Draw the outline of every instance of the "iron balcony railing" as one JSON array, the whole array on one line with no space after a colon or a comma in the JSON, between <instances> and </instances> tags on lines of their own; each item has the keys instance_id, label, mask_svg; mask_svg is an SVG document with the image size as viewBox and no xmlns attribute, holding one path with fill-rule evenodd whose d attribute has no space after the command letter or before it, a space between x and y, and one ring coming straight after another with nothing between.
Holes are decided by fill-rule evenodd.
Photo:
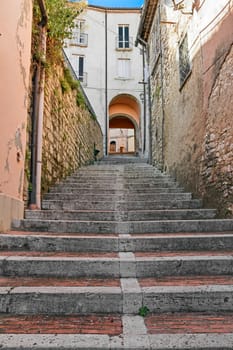
<instances>
[{"instance_id":1,"label":"iron balcony railing","mask_svg":"<svg viewBox=\"0 0 233 350\"><path fill-rule=\"evenodd\" d=\"M72 45L87 47L88 45L88 34L84 33L74 33L70 42L71 46Z\"/></svg>"},{"instance_id":2,"label":"iron balcony railing","mask_svg":"<svg viewBox=\"0 0 233 350\"><path fill-rule=\"evenodd\" d=\"M84 90L82 86L82 84L80 84L80 88L84 97L87 108L92 115L96 118L97 118L94 110ZM66 54L63 48L63 56L67 67L69 68L72 75L74 79L80 81L69 60L69 59Z\"/></svg>"}]
</instances>

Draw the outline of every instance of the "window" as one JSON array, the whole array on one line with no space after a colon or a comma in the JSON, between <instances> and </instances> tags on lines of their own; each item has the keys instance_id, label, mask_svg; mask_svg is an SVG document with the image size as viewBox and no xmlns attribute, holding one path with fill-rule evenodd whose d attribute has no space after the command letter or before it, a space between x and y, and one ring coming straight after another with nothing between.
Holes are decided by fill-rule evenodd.
<instances>
[{"instance_id":1,"label":"window","mask_svg":"<svg viewBox=\"0 0 233 350\"><path fill-rule=\"evenodd\" d=\"M189 55L188 48L188 39L187 34L186 34L179 47L179 62L180 80L180 86L182 87L190 74L191 70Z\"/></svg>"},{"instance_id":2,"label":"window","mask_svg":"<svg viewBox=\"0 0 233 350\"><path fill-rule=\"evenodd\" d=\"M72 56L73 60L73 66L76 74L79 80L82 82L84 81L84 56L78 55L73 54Z\"/></svg>"},{"instance_id":3,"label":"window","mask_svg":"<svg viewBox=\"0 0 233 350\"><path fill-rule=\"evenodd\" d=\"M129 26L127 25L119 25L118 28L118 48L123 49L125 49L130 48L129 35Z\"/></svg>"},{"instance_id":4,"label":"window","mask_svg":"<svg viewBox=\"0 0 233 350\"><path fill-rule=\"evenodd\" d=\"M122 78L129 79L131 74L130 69L130 59L118 59L117 66L117 73L118 78Z\"/></svg>"},{"instance_id":5,"label":"window","mask_svg":"<svg viewBox=\"0 0 233 350\"><path fill-rule=\"evenodd\" d=\"M88 37L86 33L85 32L85 21L83 20L78 20L75 22L75 26L73 30L71 44L74 45L87 46L87 39Z\"/></svg>"}]
</instances>

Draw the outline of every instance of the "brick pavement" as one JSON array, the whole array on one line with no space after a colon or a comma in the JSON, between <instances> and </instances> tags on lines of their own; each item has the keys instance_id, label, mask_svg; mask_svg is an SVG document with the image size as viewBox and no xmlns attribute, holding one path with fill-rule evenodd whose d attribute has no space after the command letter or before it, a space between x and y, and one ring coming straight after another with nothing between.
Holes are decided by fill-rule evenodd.
<instances>
[{"instance_id":1,"label":"brick pavement","mask_svg":"<svg viewBox=\"0 0 233 350\"><path fill-rule=\"evenodd\" d=\"M119 335L122 333L122 321L121 316L115 315L94 315L82 316L78 315L74 316L65 316L61 317L57 316L43 316L39 315L33 316L18 316L0 315L0 333L2 334L6 333L15 334L96 334Z\"/></svg>"},{"instance_id":2,"label":"brick pavement","mask_svg":"<svg viewBox=\"0 0 233 350\"><path fill-rule=\"evenodd\" d=\"M120 280L115 278L116 279L102 279L84 278L86 279L80 278L54 278L24 277L0 277L0 287L4 287L8 286L13 288L14 287L24 286L33 287L37 286L40 287L52 286L67 287L87 287L91 286L100 287L98 286L105 287L120 287Z\"/></svg>"},{"instance_id":3,"label":"brick pavement","mask_svg":"<svg viewBox=\"0 0 233 350\"><path fill-rule=\"evenodd\" d=\"M233 276L229 275L217 276L199 276L201 275L196 276L192 276L188 275L190 276L171 276L160 278L143 278L138 280L141 287L163 286L194 286L215 285L226 285L233 284Z\"/></svg>"},{"instance_id":4,"label":"brick pavement","mask_svg":"<svg viewBox=\"0 0 233 350\"><path fill-rule=\"evenodd\" d=\"M189 313L171 314L166 314L149 315L145 319L145 323L149 334L192 334L203 333L233 333L233 313L226 314L209 314Z\"/></svg>"}]
</instances>

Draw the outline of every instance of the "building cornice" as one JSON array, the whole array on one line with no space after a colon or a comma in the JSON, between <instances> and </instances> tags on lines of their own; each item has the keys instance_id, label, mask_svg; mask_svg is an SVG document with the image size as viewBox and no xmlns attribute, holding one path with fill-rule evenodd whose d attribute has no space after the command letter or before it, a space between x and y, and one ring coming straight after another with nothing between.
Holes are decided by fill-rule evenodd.
<instances>
[{"instance_id":1,"label":"building cornice","mask_svg":"<svg viewBox=\"0 0 233 350\"><path fill-rule=\"evenodd\" d=\"M139 38L147 43L149 35L154 18L158 3L158 0L146 0L142 10L141 20L140 20L136 43L137 44L139 40Z\"/></svg>"},{"instance_id":2,"label":"building cornice","mask_svg":"<svg viewBox=\"0 0 233 350\"><path fill-rule=\"evenodd\" d=\"M131 8L121 7L108 7L93 5L89 5L88 4L87 9L90 9L102 12L107 12L105 11L112 13L130 13L130 12L135 13L139 13L141 12L141 8L135 7L136 8L129 7Z\"/></svg>"}]
</instances>

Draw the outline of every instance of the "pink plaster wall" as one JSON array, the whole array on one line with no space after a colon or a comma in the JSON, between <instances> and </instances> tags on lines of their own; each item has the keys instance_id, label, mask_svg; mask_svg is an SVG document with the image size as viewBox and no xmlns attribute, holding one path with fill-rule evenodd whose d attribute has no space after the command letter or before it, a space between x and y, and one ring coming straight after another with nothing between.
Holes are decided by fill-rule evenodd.
<instances>
[{"instance_id":1,"label":"pink plaster wall","mask_svg":"<svg viewBox=\"0 0 233 350\"><path fill-rule=\"evenodd\" d=\"M31 35L32 13L32 0L1 0L0 5L0 127L0 193L12 198L22 200L24 172L24 164L26 140L26 127L28 104L29 71L30 67Z\"/></svg>"}]
</instances>

